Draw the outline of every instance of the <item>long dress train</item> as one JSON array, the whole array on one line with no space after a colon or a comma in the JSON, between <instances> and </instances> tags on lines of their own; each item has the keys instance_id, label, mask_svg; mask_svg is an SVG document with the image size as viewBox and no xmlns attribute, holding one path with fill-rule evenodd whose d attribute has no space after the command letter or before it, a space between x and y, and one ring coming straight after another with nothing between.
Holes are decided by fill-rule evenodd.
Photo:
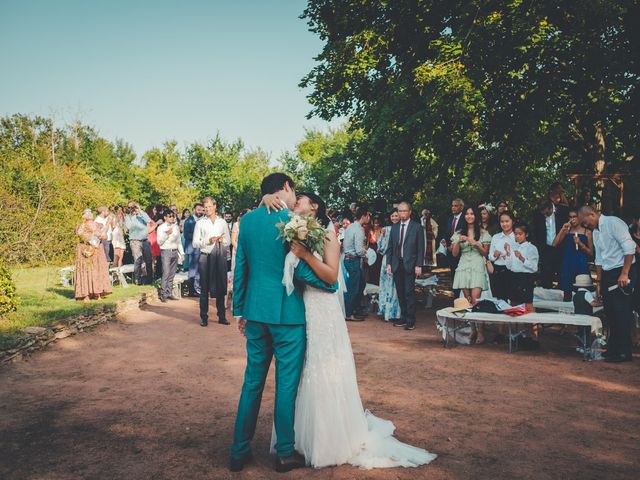
<instances>
[{"instance_id":1,"label":"long dress train","mask_svg":"<svg viewBox=\"0 0 640 480\"><path fill-rule=\"evenodd\" d=\"M296 405L295 426L296 450L305 456L307 464L317 468L347 463L364 468L413 467L432 462L437 456L419 448L402 443L393 437L395 428L392 422L375 417L372 413L363 409L358 389L355 364L348 332L338 298L339 293L330 293L306 286L304 296L306 316L307 344L305 363L300 381ZM272 439L272 446L276 443L274 433Z\"/></svg>"}]
</instances>

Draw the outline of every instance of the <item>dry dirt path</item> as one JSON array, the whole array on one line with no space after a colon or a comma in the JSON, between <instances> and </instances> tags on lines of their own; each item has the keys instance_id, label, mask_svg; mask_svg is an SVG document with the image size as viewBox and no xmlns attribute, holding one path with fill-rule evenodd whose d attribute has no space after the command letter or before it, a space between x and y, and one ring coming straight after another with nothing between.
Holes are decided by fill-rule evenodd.
<instances>
[{"instance_id":1,"label":"dry dirt path","mask_svg":"<svg viewBox=\"0 0 640 480\"><path fill-rule=\"evenodd\" d=\"M551 333L544 335L542 352L508 355L503 346L460 347L444 350L439 343L432 313L421 310L416 331L406 332L374 318L349 326L357 363L363 404L377 415L395 422L398 438L440 454L435 463L421 468L365 471L348 466L319 470L305 469L277 476L272 470L268 449L273 401L273 378L269 379L254 445L256 462L240 474L231 474L226 468L236 406L244 367L244 343L235 328L211 324L207 329L198 326L197 303L192 298L176 302L147 306L143 312L131 313L120 323L112 323L76 337L64 339L27 361L0 367L0 479L221 479L225 478L396 479L424 478L433 479L640 479L640 361L619 365L584 363L572 349L570 338Z\"/></svg>"}]
</instances>

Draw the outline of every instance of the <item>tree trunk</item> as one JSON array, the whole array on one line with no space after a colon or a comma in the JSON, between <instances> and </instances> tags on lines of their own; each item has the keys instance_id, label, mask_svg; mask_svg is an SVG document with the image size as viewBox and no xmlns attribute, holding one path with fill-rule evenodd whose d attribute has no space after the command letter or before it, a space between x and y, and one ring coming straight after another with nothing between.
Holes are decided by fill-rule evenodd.
<instances>
[{"instance_id":1,"label":"tree trunk","mask_svg":"<svg viewBox=\"0 0 640 480\"><path fill-rule=\"evenodd\" d=\"M595 141L595 155L594 170L596 175L603 175L605 171L605 153L606 147L603 128L601 122L598 122L594 125L595 129L594 137ZM607 210L610 206L610 201L605 195L605 180L601 178L597 178L595 184L597 197L599 200L596 206L601 211Z\"/></svg>"}]
</instances>

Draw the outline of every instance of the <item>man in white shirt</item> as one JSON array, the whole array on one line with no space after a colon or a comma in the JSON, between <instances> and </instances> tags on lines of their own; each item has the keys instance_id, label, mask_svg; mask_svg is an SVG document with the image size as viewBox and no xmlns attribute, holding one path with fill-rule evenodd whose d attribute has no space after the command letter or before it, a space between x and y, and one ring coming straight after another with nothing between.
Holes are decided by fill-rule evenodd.
<instances>
[{"instance_id":1,"label":"man in white shirt","mask_svg":"<svg viewBox=\"0 0 640 480\"><path fill-rule=\"evenodd\" d=\"M160 247L162 267L162 278L160 292L160 301L165 302L168 300L179 300L172 295L174 277L177 271L178 264L184 256L184 253L181 241L180 229L177 223L176 214L170 208L164 211L164 223L159 226L157 232L157 241Z\"/></svg>"},{"instance_id":2,"label":"man in white shirt","mask_svg":"<svg viewBox=\"0 0 640 480\"><path fill-rule=\"evenodd\" d=\"M634 256L636 245L629 232L627 225L620 218L602 215L590 206L582 206L579 212L580 222L593 229L593 239L595 250L595 261L598 278L597 294L602 296L605 314L609 325L610 333L608 340L608 349L604 356L607 362L623 362L632 360L632 349L631 328L633 315L632 310L632 295L637 282L637 269L631 268L635 260Z\"/></svg>"},{"instance_id":3,"label":"man in white shirt","mask_svg":"<svg viewBox=\"0 0 640 480\"><path fill-rule=\"evenodd\" d=\"M230 325L225 315L225 299L227 292L227 258L231 239L227 223L216 214L217 204L212 197L205 197L203 201L205 216L197 222L194 230L192 246L200 250L199 264L200 282L200 316L201 320L200 325L204 327L208 326L209 297L216 298L216 303L218 319L218 323L225 325Z\"/></svg>"}]
</instances>

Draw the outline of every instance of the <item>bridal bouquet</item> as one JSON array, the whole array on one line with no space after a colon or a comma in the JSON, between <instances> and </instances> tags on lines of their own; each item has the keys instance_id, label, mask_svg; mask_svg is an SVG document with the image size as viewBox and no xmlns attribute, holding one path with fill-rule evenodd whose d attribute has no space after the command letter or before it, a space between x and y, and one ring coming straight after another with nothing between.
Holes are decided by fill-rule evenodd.
<instances>
[{"instance_id":1,"label":"bridal bouquet","mask_svg":"<svg viewBox=\"0 0 640 480\"><path fill-rule=\"evenodd\" d=\"M290 243L296 240L300 242L312 252L322 255L324 250L324 245L327 234L325 229L313 216L290 213L290 218L289 222L279 222L276 226L280 231L279 238L283 238Z\"/></svg>"},{"instance_id":2,"label":"bridal bouquet","mask_svg":"<svg viewBox=\"0 0 640 480\"><path fill-rule=\"evenodd\" d=\"M301 243L313 253L317 255L322 255L324 250L324 245L327 235L325 228L312 216L290 213L288 222L281 222L275 225L280 231L278 238L282 238L289 243L296 241ZM291 295L295 289L293 281L295 270L301 260L290 251L285 258L284 272L282 283L286 288L287 294Z\"/></svg>"}]
</instances>

